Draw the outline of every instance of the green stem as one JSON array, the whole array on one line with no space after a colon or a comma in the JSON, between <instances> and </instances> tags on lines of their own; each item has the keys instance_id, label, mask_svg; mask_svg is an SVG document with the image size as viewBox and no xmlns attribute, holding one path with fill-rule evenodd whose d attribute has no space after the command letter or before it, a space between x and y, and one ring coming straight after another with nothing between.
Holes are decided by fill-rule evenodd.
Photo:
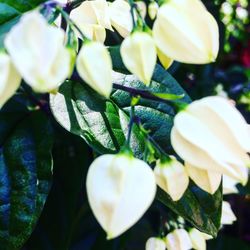
<instances>
[{"instance_id":1,"label":"green stem","mask_svg":"<svg viewBox=\"0 0 250 250\"><path fill-rule=\"evenodd\" d=\"M131 105L130 114L130 121L128 127L128 132L127 139L126 143L127 147L130 147L130 143L131 139L132 131L134 123L135 112L135 108L134 105Z\"/></svg>"}]
</instances>

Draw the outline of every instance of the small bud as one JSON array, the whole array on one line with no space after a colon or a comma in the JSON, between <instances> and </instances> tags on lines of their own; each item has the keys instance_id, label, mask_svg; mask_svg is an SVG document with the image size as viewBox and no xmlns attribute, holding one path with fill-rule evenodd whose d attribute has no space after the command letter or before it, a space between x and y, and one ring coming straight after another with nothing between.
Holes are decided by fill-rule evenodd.
<instances>
[{"instance_id":1,"label":"small bud","mask_svg":"<svg viewBox=\"0 0 250 250\"><path fill-rule=\"evenodd\" d=\"M156 16L159 8L159 4L158 6L157 2L151 2L148 7L148 12L149 16L152 20L155 19Z\"/></svg>"},{"instance_id":2,"label":"small bud","mask_svg":"<svg viewBox=\"0 0 250 250\"><path fill-rule=\"evenodd\" d=\"M173 147L178 154L184 161L197 168L226 175L245 185L248 179L248 167L250 160L248 153L250 150L250 136L244 118L236 108L225 98L216 96L212 96L203 98L194 102L189 105L182 111L177 114L174 119L174 125L171 132L171 142Z\"/></svg>"},{"instance_id":3,"label":"small bud","mask_svg":"<svg viewBox=\"0 0 250 250\"><path fill-rule=\"evenodd\" d=\"M130 33L132 31L133 25L130 9L131 9L129 4L127 1L123 0L114 0L116 1L110 3L109 8L111 23L112 25L122 37L127 37Z\"/></svg>"},{"instance_id":4,"label":"small bud","mask_svg":"<svg viewBox=\"0 0 250 250\"><path fill-rule=\"evenodd\" d=\"M44 17L38 11L32 11L23 15L19 22L11 30L7 35L4 43L13 63L27 84L29 84L36 92L48 92L57 88L64 82L70 73L71 63L71 54L68 49L64 46L65 32L61 29L49 25Z\"/></svg>"},{"instance_id":5,"label":"small bud","mask_svg":"<svg viewBox=\"0 0 250 250\"><path fill-rule=\"evenodd\" d=\"M103 155L97 158L91 165L88 171L86 184L89 203L92 210L96 218L104 230L106 231L108 240L119 236L131 227L142 217L153 201L156 193L156 186L153 172L149 166L143 161L135 158L129 155L122 153L116 155Z\"/></svg>"},{"instance_id":6,"label":"small bud","mask_svg":"<svg viewBox=\"0 0 250 250\"><path fill-rule=\"evenodd\" d=\"M156 50L153 39L147 32L136 31L133 33L122 42L121 47L121 53L122 59L125 65L129 71L138 77L141 81L147 85L149 85L152 77L156 62L157 56Z\"/></svg>"},{"instance_id":7,"label":"small bud","mask_svg":"<svg viewBox=\"0 0 250 250\"><path fill-rule=\"evenodd\" d=\"M189 236L191 240L193 249L198 250L206 250L206 240L202 232L201 232L195 228L192 228L189 232Z\"/></svg>"},{"instance_id":8,"label":"small bud","mask_svg":"<svg viewBox=\"0 0 250 250\"><path fill-rule=\"evenodd\" d=\"M188 175L184 166L178 161L174 158L173 157L170 161L162 162L158 161L155 168L154 167L154 172L156 180L158 186L170 195L171 198L175 201L180 200L183 195L188 187L189 181Z\"/></svg>"},{"instance_id":9,"label":"small bud","mask_svg":"<svg viewBox=\"0 0 250 250\"><path fill-rule=\"evenodd\" d=\"M218 26L214 18L206 9L200 0L184 0L180 1L176 0L171 0L163 4L159 9L156 20L153 27L153 35L157 47L167 56L177 61L185 63L201 64L213 62L217 56L219 48L219 33Z\"/></svg>"},{"instance_id":10,"label":"small bud","mask_svg":"<svg viewBox=\"0 0 250 250\"><path fill-rule=\"evenodd\" d=\"M198 186L205 191L211 194L213 194L216 192L220 185L222 177L222 175L216 172L204 170L199 168L194 167L191 165L187 163L185 163L185 166L189 176L195 183Z\"/></svg>"},{"instance_id":11,"label":"small bud","mask_svg":"<svg viewBox=\"0 0 250 250\"><path fill-rule=\"evenodd\" d=\"M166 246L164 240L163 240L159 238L152 237L147 240L145 250L165 250L166 248Z\"/></svg>"},{"instance_id":12,"label":"small bud","mask_svg":"<svg viewBox=\"0 0 250 250\"><path fill-rule=\"evenodd\" d=\"M80 76L87 84L101 95L102 95L108 99L112 90L112 62L109 53L103 44L99 42L87 42L83 44L83 45L78 55L76 64L77 70Z\"/></svg>"},{"instance_id":13,"label":"small bud","mask_svg":"<svg viewBox=\"0 0 250 250\"><path fill-rule=\"evenodd\" d=\"M191 240L187 231L183 229L177 229L167 235L166 238L166 246L168 250L188 250L192 249L192 244Z\"/></svg>"},{"instance_id":14,"label":"small bud","mask_svg":"<svg viewBox=\"0 0 250 250\"><path fill-rule=\"evenodd\" d=\"M9 56L3 52L0 52L0 108L8 101L10 97L12 97L20 85L21 81L21 77L13 65Z\"/></svg>"},{"instance_id":15,"label":"small bud","mask_svg":"<svg viewBox=\"0 0 250 250\"><path fill-rule=\"evenodd\" d=\"M222 205L222 209L221 224L224 225L230 225L234 223L237 219L231 208L231 206L228 202L224 201L223 201Z\"/></svg>"},{"instance_id":16,"label":"small bud","mask_svg":"<svg viewBox=\"0 0 250 250\"><path fill-rule=\"evenodd\" d=\"M144 19L146 17L147 11L147 7L145 2L143 1L136 1L135 3L137 6L138 12L139 10L140 16ZM135 17L137 16L136 13L136 9L135 12Z\"/></svg>"}]
</instances>

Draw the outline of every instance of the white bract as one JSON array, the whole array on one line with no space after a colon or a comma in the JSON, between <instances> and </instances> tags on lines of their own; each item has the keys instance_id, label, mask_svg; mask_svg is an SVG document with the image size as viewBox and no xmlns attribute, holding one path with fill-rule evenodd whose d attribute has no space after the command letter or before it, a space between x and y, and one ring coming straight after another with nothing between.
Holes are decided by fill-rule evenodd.
<instances>
[{"instance_id":1,"label":"white bract","mask_svg":"<svg viewBox=\"0 0 250 250\"><path fill-rule=\"evenodd\" d=\"M166 248L165 241L162 239L154 237L152 237L147 240L145 250L165 250Z\"/></svg>"},{"instance_id":2,"label":"white bract","mask_svg":"<svg viewBox=\"0 0 250 250\"><path fill-rule=\"evenodd\" d=\"M145 162L135 158L132 156L121 153L117 155L103 155L97 158L91 165L88 172L86 185L88 198L91 208L96 218L104 230L106 231L108 240L109 239L115 238L123 233L131 227L142 217L153 201L156 193L156 185L153 172L149 166Z\"/></svg>"},{"instance_id":3,"label":"white bract","mask_svg":"<svg viewBox=\"0 0 250 250\"><path fill-rule=\"evenodd\" d=\"M109 15L108 4L105 0L94 0L90 1L84 1L80 6L76 8L71 12L70 16L75 23L80 29L85 36L90 39L95 41L104 42L106 37L106 33L105 28L108 29L113 30L111 26L110 17ZM81 37L79 33L79 37Z\"/></svg>"},{"instance_id":4,"label":"white bract","mask_svg":"<svg viewBox=\"0 0 250 250\"><path fill-rule=\"evenodd\" d=\"M187 170L189 176L196 184L198 186L205 191L211 194L214 194L219 187L221 182L222 176L222 174L216 172L205 170L200 168L194 167L187 163L186 162L185 166Z\"/></svg>"},{"instance_id":5,"label":"white bract","mask_svg":"<svg viewBox=\"0 0 250 250\"><path fill-rule=\"evenodd\" d=\"M162 162L158 161L155 168L154 167L154 172L156 180L158 186L170 195L171 198L175 201L179 200L183 195L187 188L189 183L189 178L185 168L181 163L174 158L170 160L165 162Z\"/></svg>"},{"instance_id":6,"label":"white bract","mask_svg":"<svg viewBox=\"0 0 250 250\"><path fill-rule=\"evenodd\" d=\"M167 250L187 250L192 249L192 244L191 240L187 231L183 229L177 229L167 235L166 238L166 244Z\"/></svg>"},{"instance_id":7,"label":"white bract","mask_svg":"<svg viewBox=\"0 0 250 250\"><path fill-rule=\"evenodd\" d=\"M102 95L108 99L112 90L112 62L109 53L103 44L99 42L85 42L82 47L78 55L76 64L77 70L80 76L87 84L101 95Z\"/></svg>"},{"instance_id":8,"label":"white bract","mask_svg":"<svg viewBox=\"0 0 250 250\"><path fill-rule=\"evenodd\" d=\"M206 240L203 233L196 229L197 228L192 228L189 232L189 236L191 240L192 244L192 248L196 250L206 250Z\"/></svg>"},{"instance_id":9,"label":"white bract","mask_svg":"<svg viewBox=\"0 0 250 250\"><path fill-rule=\"evenodd\" d=\"M156 47L155 47L153 38L148 33L139 31L135 31L128 37L122 42L120 51L121 53L122 59L127 69L132 73L138 77L141 81L147 85L149 85L153 73L157 58Z\"/></svg>"},{"instance_id":10,"label":"white bract","mask_svg":"<svg viewBox=\"0 0 250 250\"><path fill-rule=\"evenodd\" d=\"M225 201L223 201L222 205L222 209L221 224L224 225L230 225L234 223L237 219L231 208L231 207L230 203L229 203Z\"/></svg>"},{"instance_id":11,"label":"white bract","mask_svg":"<svg viewBox=\"0 0 250 250\"><path fill-rule=\"evenodd\" d=\"M186 63L202 64L215 61L219 48L219 32L217 23L213 17L206 9L200 0L171 0L163 4L159 9L156 20L153 27L153 34L157 47L167 56L174 60Z\"/></svg>"},{"instance_id":12,"label":"white bract","mask_svg":"<svg viewBox=\"0 0 250 250\"><path fill-rule=\"evenodd\" d=\"M174 149L186 163L194 167L209 171L209 174L213 172L217 172L217 174L225 174L242 183L243 185L247 183L248 177L248 168L250 161L248 154L246 153L250 151L250 138L246 121L240 113L228 100L221 97L214 96L201 99L190 104L182 111L177 114L174 119L174 125L171 134L171 142Z\"/></svg>"},{"instance_id":13,"label":"white bract","mask_svg":"<svg viewBox=\"0 0 250 250\"><path fill-rule=\"evenodd\" d=\"M71 54L67 48L64 45L65 32L61 29L49 25L44 17L37 11L33 11L23 15L19 23L15 25L7 35L4 43L13 63L27 84L29 84L36 92L46 92L51 91L59 87L63 83L70 73L71 65Z\"/></svg>"},{"instance_id":14,"label":"white bract","mask_svg":"<svg viewBox=\"0 0 250 250\"><path fill-rule=\"evenodd\" d=\"M2 52L0 52L0 108L8 101L10 97L12 97L20 85L21 81L21 77L17 71L12 63L10 58L6 53Z\"/></svg>"}]
</instances>

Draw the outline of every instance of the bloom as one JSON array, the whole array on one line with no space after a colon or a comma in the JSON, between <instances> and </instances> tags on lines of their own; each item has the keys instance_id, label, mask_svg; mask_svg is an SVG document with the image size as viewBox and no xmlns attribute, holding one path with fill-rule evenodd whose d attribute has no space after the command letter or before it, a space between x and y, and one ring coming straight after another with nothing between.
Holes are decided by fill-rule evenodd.
<instances>
[{"instance_id":1,"label":"bloom","mask_svg":"<svg viewBox=\"0 0 250 250\"><path fill-rule=\"evenodd\" d=\"M8 34L4 42L5 46L9 53L14 65L25 81L28 84L37 92L46 92L51 91L59 87L69 75L71 66L71 55L68 49L64 48L64 42L65 34L63 30L49 25L44 17L38 11L33 11L23 15L19 23L14 26Z\"/></svg>"},{"instance_id":2,"label":"bloom","mask_svg":"<svg viewBox=\"0 0 250 250\"><path fill-rule=\"evenodd\" d=\"M98 157L91 165L88 171L86 184L88 199L92 210L96 218L104 230L106 231L108 240L114 238L120 235L136 223L150 206L155 196L156 190L156 186L153 172L149 166L144 161L137 159L130 155L121 153L116 155L111 155L109 154Z\"/></svg>"},{"instance_id":3,"label":"bloom","mask_svg":"<svg viewBox=\"0 0 250 250\"><path fill-rule=\"evenodd\" d=\"M223 195L235 193L238 193L238 190L236 186L238 182L231 178L225 175L223 177Z\"/></svg>"},{"instance_id":4,"label":"bloom","mask_svg":"<svg viewBox=\"0 0 250 250\"><path fill-rule=\"evenodd\" d=\"M196 250L206 250L206 240L203 233L196 229L197 228L192 228L189 232L189 236L191 240L192 244L192 248Z\"/></svg>"},{"instance_id":5,"label":"bloom","mask_svg":"<svg viewBox=\"0 0 250 250\"><path fill-rule=\"evenodd\" d=\"M219 48L219 36L218 25L213 17L206 9L200 0L171 0L162 5L159 10L153 28L153 35L157 47L167 56L174 60L186 63L202 64L212 62L216 59Z\"/></svg>"},{"instance_id":6,"label":"bloom","mask_svg":"<svg viewBox=\"0 0 250 250\"><path fill-rule=\"evenodd\" d=\"M20 85L21 81L21 77L17 71L12 63L10 58L6 53L0 52L0 108L4 105L7 100L13 95Z\"/></svg>"},{"instance_id":7,"label":"bloom","mask_svg":"<svg viewBox=\"0 0 250 250\"><path fill-rule=\"evenodd\" d=\"M192 244L191 240L187 231L183 229L177 229L167 235L166 238L166 246L168 250L188 250L192 248Z\"/></svg>"},{"instance_id":8,"label":"bloom","mask_svg":"<svg viewBox=\"0 0 250 250\"><path fill-rule=\"evenodd\" d=\"M126 37L129 35L132 30L133 26L132 19L130 11L130 6L128 2L124 0L114 0L116 1L110 3L109 6L109 10L111 23L112 25L122 37Z\"/></svg>"},{"instance_id":9,"label":"bloom","mask_svg":"<svg viewBox=\"0 0 250 250\"><path fill-rule=\"evenodd\" d=\"M153 237L152 237L147 240L145 250L165 250L166 248L166 246L164 240L159 238Z\"/></svg>"},{"instance_id":10,"label":"bloom","mask_svg":"<svg viewBox=\"0 0 250 250\"><path fill-rule=\"evenodd\" d=\"M153 38L148 33L139 31L135 31L128 37L122 42L120 50L123 62L129 71L138 77L141 81L147 85L149 85L154 69L156 63L157 55L155 46Z\"/></svg>"},{"instance_id":11,"label":"bloom","mask_svg":"<svg viewBox=\"0 0 250 250\"><path fill-rule=\"evenodd\" d=\"M237 219L233 212L231 208L231 206L228 202L224 201L223 201L222 205L222 209L221 224L224 225L230 225L234 223Z\"/></svg>"},{"instance_id":12,"label":"bloom","mask_svg":"<svg viewBox=\"0 0 250 250\"><path fill-rule=\"evenodd\" d=\"M99 42L85 42L82 47L78 55L76 64L77 70L80 76L89 86L95 90L100 94L109 99L110 94L112 90L112 62L109 53L103 44Z\"/></svg>"},{"instance_id":13,"label":"bloom","mask_svg":"<svg viewBox=\"0 0 250 250\"><path fill-rule=\"evenodd\" d=\"M211 172L217 172L217 174L223 174L227 175L243 184L246 184L248 177L248 168L250 161L248 154L246 153L250 151L250 141L248 127L246 122L240 113L226 98L215 96L214 96L201 99L190 104L182 111L177 114L174 119L174 125L171 132L171 142L174 149L179 155L188 165Z\"/></svg>"},{"instance_id":14,"label":"bloom","mask_svg":"<svg viewBox=\"0 0 250 250\"><path fill-rule=\"evenodd\" d=\"M215 172L206 170L189 165L191 164L186 163L185 166L187 170L189 176L195 183L198 186L205 191L211 194L213 194L216 192L220 185L222 177L222 174Z\"/></svg>"},{"instance_id":15,"label":"bloom","mask_svg":"<svg viewBox=\"0 0 250 250\"><path fill-rule=\"evenodd\" d=\"M83 33L86 36L90 39L95 41L104 42L106 37L106 33L105 28L112 30L109 13L108 6L108 4L106 0L95 0L91 1L85 1L78 7L71 12L70 16Z\"/></svg>"},{"instance_id":16,"label":"bloom","mask_svg":"<svg viewBox=\"0 0 250 250\"><path fill-rule=\"evenodd\" d=\"M171 198L175 201L179 200L183 195L187 188L189 183L189 180L188 175L184 166L178 161L173 157L172 156L171 160L163 162L158 161L155 168L154 167L154 172L157 184L159 187L169 194Z\"/></svg>"}]
</instances>

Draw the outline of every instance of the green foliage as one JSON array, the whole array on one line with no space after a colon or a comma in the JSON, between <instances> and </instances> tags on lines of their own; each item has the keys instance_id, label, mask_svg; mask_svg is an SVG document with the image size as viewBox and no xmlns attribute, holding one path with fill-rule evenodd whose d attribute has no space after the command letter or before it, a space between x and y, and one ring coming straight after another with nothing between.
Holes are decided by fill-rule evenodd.
<instances>
[{"instance_id":1,"label":"green foliage","mask_svg":"<svg viewBox=\"0 0 250 250\"><path fill-rule=\"evenodd\" d=\"M15 109L21 105L13 100L7 106L0 114L0 170L0 250L10 250L19 249L29 237L32 232L37 221L40 215L50 189L52 173L52 165L51 149L53 140L52 133L52 129L49 121L45 114L40 111L28 112L26 109L20 110Z\"/></svg>"}]
</instances>

